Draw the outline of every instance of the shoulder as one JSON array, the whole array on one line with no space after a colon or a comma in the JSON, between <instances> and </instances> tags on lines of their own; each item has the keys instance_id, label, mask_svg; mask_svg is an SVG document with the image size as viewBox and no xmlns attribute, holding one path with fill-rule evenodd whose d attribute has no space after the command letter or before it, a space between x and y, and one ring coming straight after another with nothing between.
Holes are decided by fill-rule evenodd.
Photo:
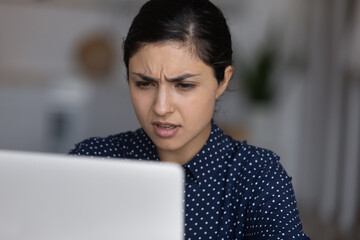
<instances>
[{"instance_id":1,"label":"shoulder","mask_svg":"<svg viewBox=\"0 0 360 240\"><path fill-rule=\"evenodd\" d=\"M230 172L236 177L238 184L239 184L250 189L256 188L258 190L264 189L270 187L275 181L275 185L276 184L281 182L286 185L291 181L291 177L289 177L287 173L283 167L280 162L280 158L277 154L270 150L263 148L247 144L246 142L237 142L236 146L233 152L231 159L229 159L228 166Z\"/></svg>"},{"instance_id":2,"label":"shoulder","mask_svg":"<svg viewBox=\"0 0 360 240\"><path fill-rule=\"evenodd\" d=\"M282 168L280 162L280 158L277 154L270 150L263 148L247 144L246 142L242 142L242 143L237 145L237 149L235 159L240 162L243 167L253 171L255 173L257 172L265 174L273 171L279 168Z\"/></svg>"},{"instance_id":3,"label":"shoulder","mask_svg":"<svg viewBox=\"0 0 360 240\"><path fill-rule=\"evenodd\" d=\"M128 151L134 143L136 141L141 141L141 133L142 129L139 129L135 131L130 131L104 137L92 137L84 140L76 144L74 148L70 150L69 154L76 155L101 156L99 157L126 157Z\"/></svg>"},{"instance_id":4,"label":"shoulder","mask_svg":"<svg viewBox=\"0 0 360 240\"><path fill-rule=\"evenodd\" d=\"M215 154L220 154L225 161L225 163L229 169L235 171L237 175L242 175L242 177L253 177L259 175L266 176L271 173L273 174L277 174L277 171L284 171L280 163L280 158L277 154L270 150L252 145L249 144L245 141L238 141L225 134L218 126L214 124L213 126L212 135L209 140L209 144L206 145L207 149L211 153L210 148L214 148L216 150Z\"/></svg>"}]
</instances>

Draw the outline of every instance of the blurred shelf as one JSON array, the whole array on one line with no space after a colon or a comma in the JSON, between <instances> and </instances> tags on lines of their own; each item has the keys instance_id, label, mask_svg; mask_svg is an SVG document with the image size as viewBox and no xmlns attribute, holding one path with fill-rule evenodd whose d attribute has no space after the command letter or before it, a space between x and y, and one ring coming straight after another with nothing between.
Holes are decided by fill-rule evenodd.
<instances>
[{"instance_id":1,"label":"blurred shelf","mask_svg":"<svg viewBox=\"0 0 360 240\"><path fill-rule=\"evenodd\" d=\"M139 9L141 5L148 0L0 0L0 4L7 3L5 4L20 5L40 5L44 6L53 7L81 9L88 9L105 10L118 11L126 13L129 11L131 12L135 12ZM239 11L244 9L244 5L248 0L230 0L226 1L218 0L214 0L213 3L218 6L226 13L239 13Z\"/></svg>"},{"instance_id":2,"label":"blurred shelf","mask_svg":"<svg viewBox=\"0 0 360 240\"><path fill-rule=\"evenodd\" d=\"M0 69L0 85L15 86L25 85L30 86L28 85L35 86L45 86L49 81L50 75L44 72L39 72L21 69L22 70L16 69L18 70L6 70Z\"/></svg>"}]
</instances>

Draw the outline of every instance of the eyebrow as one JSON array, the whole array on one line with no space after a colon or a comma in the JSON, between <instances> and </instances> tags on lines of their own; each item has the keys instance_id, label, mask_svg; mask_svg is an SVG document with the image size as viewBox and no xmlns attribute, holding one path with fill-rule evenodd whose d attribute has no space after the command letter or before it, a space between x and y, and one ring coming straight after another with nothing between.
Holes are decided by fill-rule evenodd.
<instances>
[{"instance_id":1,"label":"eyebrow","mask_svg":"<svg viewBox=\"0 0 360 240\"><path fill-rule=\"evenodd\" d=\"M166 78L167 81L172 82L177 82L182 81L188 78L195 77L193 76L197 76L200 74L192 74L188 73L172 78ZM145 75L140 73L132 72L136 75L145 81L149 81L150 82L155 81L159 81L159 79L156 79Z\"/></svg>"}]
</instances>

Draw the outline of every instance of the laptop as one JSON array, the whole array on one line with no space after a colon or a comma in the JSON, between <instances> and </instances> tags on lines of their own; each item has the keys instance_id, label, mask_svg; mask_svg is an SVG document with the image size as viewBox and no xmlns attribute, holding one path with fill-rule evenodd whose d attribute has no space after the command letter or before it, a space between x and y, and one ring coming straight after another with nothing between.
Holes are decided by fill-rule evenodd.
<instances>
[{"instance_id":1,"label":"laptop","mask_svg":"<svg viewBox=\"0 0 360 240\"><path fill-rule=\"evenodd\" d=\"M90 240L94 239L109 240L115 239L128 240L152 239L161 240L178 240L183 239L184 218L183 205L183 168L177 164L142 161L100 159L85 157L0 150L0 239L13 240Z\"/></svg>"}]
</instances>

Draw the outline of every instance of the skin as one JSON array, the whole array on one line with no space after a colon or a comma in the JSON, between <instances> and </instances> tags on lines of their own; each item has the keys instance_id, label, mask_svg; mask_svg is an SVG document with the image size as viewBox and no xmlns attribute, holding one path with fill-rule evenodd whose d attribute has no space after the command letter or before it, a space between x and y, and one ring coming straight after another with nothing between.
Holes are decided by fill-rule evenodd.
<instances>
[{"instance_id":1,"label":"skin","mask_svg":"<svg viewBox=\"0 0 360 240\"><path fill-rule=\"evenodd\" d=\"M129 61L129 87L132 102L138 121L156 146L159 156L162 161L174 162L184 164L191 160L201 149L207 141L211 131L211 121L214 112L215 102L224 92L231 78L233 71L233 66L226 67L224 80L218 85L212 69L191 52L187 47L177 43L169 42L160 44L143 46Z\"/></svg>"}]
</instances>

